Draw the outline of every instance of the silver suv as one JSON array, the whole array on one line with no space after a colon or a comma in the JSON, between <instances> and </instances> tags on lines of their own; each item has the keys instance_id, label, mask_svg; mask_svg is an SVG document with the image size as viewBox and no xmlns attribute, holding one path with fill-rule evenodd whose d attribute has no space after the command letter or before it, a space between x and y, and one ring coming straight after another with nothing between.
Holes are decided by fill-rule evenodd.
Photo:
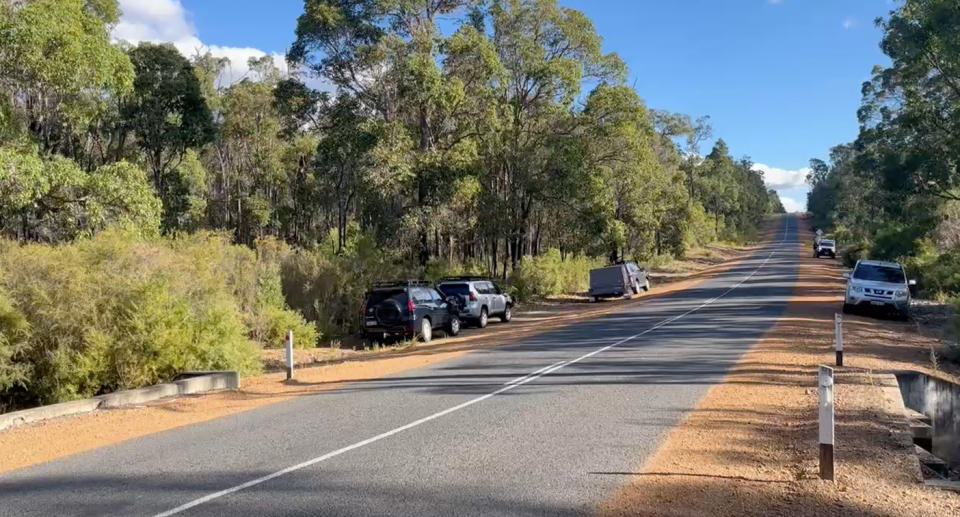
<instances>
[{"instance_id":1,"label":"silver suv","mask_svg":"<svg viewBox=\"0 0 960 517\"><path fill-rule=\"evenodd\" d=\"M512 318L512 312L513 302L510 296L506 293L494 282L486 278L465 276L445 278L437 285L437 289L446 297L455 296L461 300L459 316L462 320L471 322L481 328L486 327L490 318L497 316L504 322L509 322Z\"/></svg>"},{"instance_id":2,"label":"silver suv","mask_svg":"<svg viewBox=\"0 0 960 517\"><path fill-rule=\"evenodd\" d=\"M865 260L859 260L852 273L845 273L844 277L848 279L846 293L843 308L843 313L849 313L858 308L866 308L889 309L895 310L899 317L905 320L909 318L910 303L911 299L910 287L916 285L916 280L907 280L903 267L899 263Z\"/></svg>"},{"instance_id":3,"label":"silver suv","mask_svg":"<svg viewBox=\"0 0 960 517\"><path fill-rule=\"evenodd\" d=\"M819 258L826 255L832 258L836 258L836 242L832 239L822 239L815 243L814 248L814 258Z\"/></svg>"}]
</instances>

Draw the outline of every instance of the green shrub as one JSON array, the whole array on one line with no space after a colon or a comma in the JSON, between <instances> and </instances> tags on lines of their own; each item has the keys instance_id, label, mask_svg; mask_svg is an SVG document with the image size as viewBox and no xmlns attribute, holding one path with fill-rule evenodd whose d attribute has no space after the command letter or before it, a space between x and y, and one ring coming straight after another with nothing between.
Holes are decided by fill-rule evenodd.
<instances>
[{"instance_id":1,"label":"green shrub","mask_svg":"<svg viewBox=\"0 0 960 517\"><path fill-rule=\"evenodd\" d=\"M202 233L174 238L145 238L136 233L109 229L93 237L62 245L0 243L0 407L19 407L56 402L157 383L186 370L231 369L248 375L260 371L259 346L279 346L287 329L293 329L299 345L312 346L317 338L315 327L285 305L280 274L282 256L290 250L265 241L257 251L231 244L226 234Z\"/></svg>"},{"instance_id":2,"label":"green shrub","mask_svg":"<svg viewBox=\"0 0 960 517\"><path fill-rule=\"evenodd\" d=\"M308 321L315 323L316 327L324 338L335 339L359 331L359 310L365 292L373 282L407 277L415 278L420 275L412 269L396 265L387 255L376 248L372 239L368 237L361 237L338 255L330 246L292 252L284 257L281 264L282 291L287 304L302 313Z\"/></svg>"},{"instance_id":3,"label":"green shrub","mask_svg":"<svg viewBox=\"0 0 960 517\"><path fill-rule=\"evenodd\" d=\"M555 295L580 293L589 290L589 269L602 266L604 261L580 256L572 256L562 259L559 251L555 249L549 249L544 254L534 257L529 256L523 257L517 268L510 277L509 284L512 289L512 293L520 302Z\"/></svg>"},{"instance_id":4,"label":"green shrub","mask_svg":"<svg viewBox=\"0 0 960 517\"><path fill-rule=\"evenodd\" d=\"M27 341L29 334L29 327L23 315L14 307L12 302L4 291L0 289L0 393L18 387L22 389L29 376L29 365L23 361L21 356L27 347ZM4 399L0 399L0 413L7 410L7 403Z\"/></svg>"},{"instance_id":5,"label":"green shrub","mask_svg":"<svg viewBox=\"0 0 960 517\"><path fill-rule=\"evenodd\" d=\"M714 241L718 238L716 232L713 218L708 214L700 203L691 203L689 210L689 217L684 237L684 245L673 251L682 259L683 254L682 252L689 248L700 247Z\"/></svg>"},{"instance_id":6,"label":"green shrub","mask_svg":"<svg viewBox=\"0 0 960 517\"><path fill-rule=\"evenodd\" d=\"M845 266L851 268L855 266L858 260L860 260L868 258L870 254L870 247L868 243L864 241L859 241L841 248L840 253L840 260Z\"/></svg>"},{"instance_id":7,"label":"green shrub","mask_svg":"<svg viewBox=\"0 0 960 517\"><path fill-rule=\"evenodd\" d=\"M941 299L960 296L960 247L941 253L929 241L925 241L918 248L917 255L904 259L904 263L911 277L917 279L922 296L935 299Z\"/></svg>"}]
</instances>

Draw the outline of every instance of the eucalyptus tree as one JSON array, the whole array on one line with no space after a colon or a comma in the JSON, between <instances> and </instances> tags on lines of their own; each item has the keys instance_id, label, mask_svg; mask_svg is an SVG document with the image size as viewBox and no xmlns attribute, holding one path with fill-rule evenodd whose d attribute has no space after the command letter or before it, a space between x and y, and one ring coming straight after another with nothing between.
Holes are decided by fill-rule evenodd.
<instances>
[{"instance_id":1,"label":"eucalyptus tree","mask_svg":"<svg viewBox=\"0 0 960 517\"><path fill-rule=\"evenodd\" d=\"M181 205L181 200L172 199L177 194L171 186L178 181L173 177L188 150L198 148L212 141L217 133L211 112L201 91L201 84L191 63L170 44L158 45L145 42L130 50L128 54L136 72L132 93L125 98L120 111L127 134L122 135L120 145L129 137L142 152L153 181L154 188L166 207ZM176 220L176 215L169 215L168 221Z\"/></svg>"},{"instance_id":2,"label":"eucalyptus tree","mask_svg":"<svg viewBox=\"0 0 960 517\"><path fill-rule=\"evenodd\" d=\"M134 75L130 60L119 47L111 43L109 34L112 24L117 22L118 12L115 0L33 0L23 3L0 1L0 139L11 140L27 133L45 157L57 153L79 159L93 167L96 163L86 161L88 155L94 154L103 143L96 138L102 135L93 130L110 110L118 98L131 92Z\"/></svg>"},{"instance_id":3,"label":"eucalyptus tree","mask_svg":"<svg viewBox=\"0 0 960 517\"><path fill-rule=\"evenodd\" d=\"M504 71L504 79L498 85L500 127L492 136L495 143L486 147L498 151L483 161L489 173L504 189L502 193L508 213L509 234L507 240L512 263L530 251L531 225L536 212L543 204L551 183L552 158L558 154L556 147L575 126L573 111L575 102L587 80L603 83L621 83L625 75L625 65L614 53L603 54L601 39L590 20L580 11L559 6L555 0L497 0L490 9L493 43Z\"/></svg>"},{"instance_id":4,"label":"eucalyptus tree","mask_svg":"<svg viewBox=\"0 0 960 517\"><path fill-rule=\"evenodd\" d=\"M429 235L431 217L444 203L448 194L476 157L469 137L475 123L463 111L470 102L471 79L485 81L487 77L451 72L457 70L476 72L478 67L459 66L444 71L443 64L449 43L462 59L470 55L463 47L471 39L460 32L455 41L441 33L437 23L437 16L464 13L470 2L465 0L308 0L297 26L297 38L288 55L291 62L310 69L333 84L341 94L354 98L361 114L380 123L385 141L379 148L406 156L380 156L385 165L382 170L397 175L385 182L399 186L394 214L404 221L399 230L401 239L407 239L403 227L411 230L420 262L424 265L430 256Z\"/></svg>"}]
</instances>

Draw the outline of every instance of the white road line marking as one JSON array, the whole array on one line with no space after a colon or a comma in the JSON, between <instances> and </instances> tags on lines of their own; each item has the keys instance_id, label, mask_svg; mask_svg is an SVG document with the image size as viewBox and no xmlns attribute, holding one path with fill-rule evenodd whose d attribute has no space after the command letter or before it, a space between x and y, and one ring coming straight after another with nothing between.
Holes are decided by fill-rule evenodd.
<instances>
[{"instance_id":1,"label":"white road line marking","mask_svg":"<svg viewBox=\"0 0 960 517\"><path fill-rule=\"evenodd\" d=\"M695 312L719 300L749 280L770 261L776 251L775 247L768 255L765 260L746 277L719 295L704 302L698 306L679 315L666 319L643 331L568 361L558 362L511 381L501 388L489 393L367 439L278 471L208 495L191 501L175 508L155 515L154 517L169 517L214 500L266 482L292 472L300 470L376 442L473 405L516 388L567 366L574 364L654 331ZM789 230L789 223L786 223L783 239L780 244L786 241Z\"/></svg>"},{"instance_id":2,"label":"white road line marking","mask_svg":"<svg viewBox=\"0 0 960 517\"><path fill-rule=\"evenodd\" d=\"M511 385L516 383L533 375L537 375L544 371L554 367L566 362L564 361L560 361L558 362L541 368L535 371L521 377L516 378L503 384L506 385Z\"/></svg>"}]
</instances>

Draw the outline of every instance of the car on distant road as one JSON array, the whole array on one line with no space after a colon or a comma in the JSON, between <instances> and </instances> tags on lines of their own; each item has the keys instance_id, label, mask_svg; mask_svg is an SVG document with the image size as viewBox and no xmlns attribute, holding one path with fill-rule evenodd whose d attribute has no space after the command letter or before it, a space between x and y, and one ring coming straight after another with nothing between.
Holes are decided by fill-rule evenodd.
<instances>
[{"instance_id":1,"label":"car on distant road","mask_svg":"<svg viewBox=\"0 0 960 517\"><path fill-rule=\"evenodd\" d=\"M828 256L831 258L836 258L836 242L832 239L823 239L816 243L814 250L814 258L819 258L823 256Z\"/></svg>"},{"instance_id":2,"label":"car on distant road","mask_svg":"<svg viewBox=\"0 0 960 517\"><path fill-rule=\"evenodd\" d=\"M459 317L464 321L472 323L481 328L486 327L490 317L499 317L502 322L509 322L512 318L513 299L493 281L484 277L468 276L448 277L438 283L437 289L447 297L456 297L459 301Z\"/></svg>"},{"instance_id":3,"label":"car on distant road","mask_svg":"<svg viewBox=\"0 0 960 517\"><path fill-rule=\"evenodd\" d=\"M900 318L906 321L909 317L911 298L910 288L916 285L916 280L908 280L904 269L900 263L868 260L859 260L851 273L845 273L844 277L848 279L843 309L843 313L850 313L859 308L870 308L895 311Z\"/></svg>"},{"instance_id":4,"label":"car on distant road","mask_svg":"<svg viewBox=\"0 0 960 517\"><path fill-rule=\"evenodd\" d=\"M457 299L448 299L426 281L399 281L374 284L365 295L361 310L362 336L367 340L379 342L389 337L410 338L418 337L426 343L432 340L434 330L441 329L448 335L455 336L461 331L460 311Z\"/></svg>"},{"instance_id":5,"label":"car on distant road","mask_svg":"<svg viewBox=\"0 0 960 517\"><path fill-rule=\"evenodd\" d=\"M628 296L650 290L650 283L646 270L640 267L635 262L621 262L607 267L592 269L590 273L589 296L596 302L599 298Z\"/></svg>"}]
</instances>

